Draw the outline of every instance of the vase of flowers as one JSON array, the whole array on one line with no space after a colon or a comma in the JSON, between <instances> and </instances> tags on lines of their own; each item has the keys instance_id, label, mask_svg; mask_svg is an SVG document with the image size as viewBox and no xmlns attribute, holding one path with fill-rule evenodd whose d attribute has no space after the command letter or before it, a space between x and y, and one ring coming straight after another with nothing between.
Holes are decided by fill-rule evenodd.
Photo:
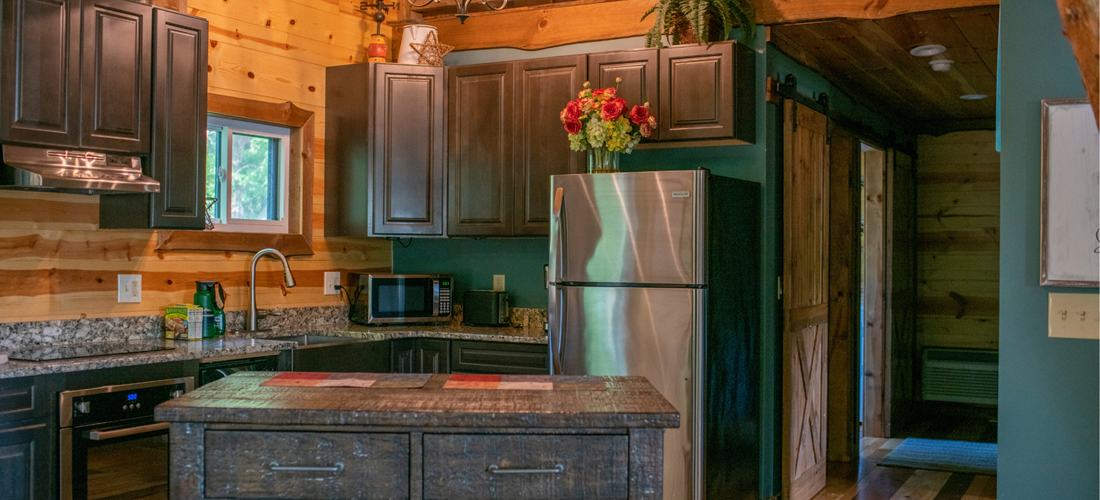
<instances>
[{"instance_id":1,"label":"vase of flowers","mask_svg":"<svg viewBox=\"0 0 1100 500\"><path fill-rule=\"evenodd\" d=\"M560 116L570 142L570 148L575 151L587 151L589 173L610 173L619 171L619 154L624 153L629 154L643 137L649 137L657 122L648 112L649 103L634 106L627 112L627 103L617 96L617 88L590 89L590 82L585 82L583 90L579 92L577 99L567 103ZM616 84L621 83L622 78L616 78Z\"/></svg>"}]
</instances>

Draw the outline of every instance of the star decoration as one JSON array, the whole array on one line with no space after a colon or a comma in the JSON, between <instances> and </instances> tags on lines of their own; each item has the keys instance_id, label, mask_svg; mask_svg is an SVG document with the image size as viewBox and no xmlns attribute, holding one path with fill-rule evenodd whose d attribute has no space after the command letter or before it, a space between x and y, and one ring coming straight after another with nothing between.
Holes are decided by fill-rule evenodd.
<instances>
[{"instance_id":1,"label":"star decoration","mask_svg":"<svg viewBox=\"0 0 1100 500\"><path fill-rule=\"evenodd\" d=\"M436 33L433 31L428 34L425 43L411 43L410 46L416 53L420 55L418 64L422 65L439 66L443 66L442 58L448 53L453 50L453 46L439 43Z\"/></svg>"}]
</instances>

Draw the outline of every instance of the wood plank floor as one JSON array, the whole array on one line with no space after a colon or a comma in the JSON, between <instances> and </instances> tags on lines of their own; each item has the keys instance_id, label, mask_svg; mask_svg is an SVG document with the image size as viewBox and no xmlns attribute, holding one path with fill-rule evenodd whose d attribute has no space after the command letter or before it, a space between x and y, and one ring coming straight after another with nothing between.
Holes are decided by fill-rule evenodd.
<instances>
[{"instance_id":1,"label":"wood plank floor","mask_svg":"<svg viewBox=\"0 0 1100 500\"><path fill-rule=\"evenodd\" d=\"M860 460L856 463L828 462L826 487L811 500L992 500L996 498L996 477L992 476L879 466L878 463L907 437L984 442L996 442L996 409L968 409L970 414L961 414L956 407L939 407L923 411L915 420L915 424L897 434L897 438L865 438L861 441Z\"/></svg>"}]
</instances>

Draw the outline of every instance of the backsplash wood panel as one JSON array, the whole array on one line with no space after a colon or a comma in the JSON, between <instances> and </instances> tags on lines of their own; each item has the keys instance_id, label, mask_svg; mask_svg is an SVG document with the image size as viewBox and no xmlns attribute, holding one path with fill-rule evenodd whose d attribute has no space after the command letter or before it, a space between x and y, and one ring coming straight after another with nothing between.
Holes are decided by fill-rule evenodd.
<instances>
[{"instance_id":1,"label":"backsplash wood panel","mask_svg":"<svg viewBox=\"0 0 1100 500\"><path fill-rule=\"evenodd\" d=\"M195 280L219 280L227 290L227 310L242 310L248 307L248 268L252 253L183 251L157 252L155 230L98 230L98 196L0 192L0 323L163 314L164 305L191 301ZM391 242L379 239L324 238L324 66L365 62L369 38L377 28L367 15L356 11L357 1L226 2L221 0L189 0L185 11L210 21L208 92L273 102L290 102L315 113L313 212L313 256L289 258L298 286L285 290L278 262L266 258L257 268L257 301L262 308L342 306L341 295L323 296L323 271L389 271L392 267ZM117 304L117 274L142 274L142 303ZM392 29L383 25L382 34L389 36Z\"/></svg>"}]
</instances>

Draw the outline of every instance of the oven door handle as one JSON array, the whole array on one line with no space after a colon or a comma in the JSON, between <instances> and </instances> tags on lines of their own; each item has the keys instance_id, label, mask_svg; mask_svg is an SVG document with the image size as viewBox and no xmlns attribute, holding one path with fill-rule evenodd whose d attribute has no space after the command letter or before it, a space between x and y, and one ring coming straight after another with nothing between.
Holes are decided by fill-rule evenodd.
<instances>
[{"instance_id":1,"label":"oven door handle","mask_svg":"<svg viewBox=\"0 0 1100 500\"><path fill-rule=\"evenodd\" d=\"M169 429L170 424L166 422L120 429L104 431L100 430L95 430L89 431L89 439L95 441L103 441L123 437L165 430Z\"/></svg>"}]
</instances>

